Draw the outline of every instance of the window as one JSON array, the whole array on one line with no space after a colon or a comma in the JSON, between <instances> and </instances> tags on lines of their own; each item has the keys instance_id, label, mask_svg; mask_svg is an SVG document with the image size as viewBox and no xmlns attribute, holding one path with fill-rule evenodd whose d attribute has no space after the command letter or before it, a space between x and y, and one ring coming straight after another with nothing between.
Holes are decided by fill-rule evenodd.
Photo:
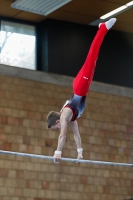
<instances>
[{"instance_id":1,"label":"window","mask_svg":"<svg viewBox=\"0 0 133 200\"><path fill-rule=\"evenodd\" d=\"M35 27L33 26L22 24L4 21L1 21L0 41L0 64L10 65L13 66L24 68L31 69L35 70L36 68L35 44L36 42L35 31Z\"/></svg>"}]
</instances>

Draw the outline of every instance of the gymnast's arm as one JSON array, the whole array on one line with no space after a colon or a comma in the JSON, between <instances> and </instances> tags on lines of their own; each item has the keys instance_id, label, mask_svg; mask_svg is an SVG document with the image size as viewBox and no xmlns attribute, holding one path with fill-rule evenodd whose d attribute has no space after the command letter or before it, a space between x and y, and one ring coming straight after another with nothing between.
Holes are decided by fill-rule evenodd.
<instances>
[{"instance_id":1,"label":"gymnast's arm","mask_svg":"<svg viewBox=\"0 0 133 200\"><path fill-rule=\"evenodd\" d=\"M71 121L70 123L74 136L75 141L77 146L77 149L81 148L81 140L79 132L78 125L77 121L75 120L76 121Z\"/></svg>"},{"instance_id":2,"label":"gymnast's arm","mask_svg":"<svg viewBox=\"0 0 133 200\"><path fill-rule=\"evenodd\" d=\"M72 116L72 110L70 108L66 107L62 110L64 111L61 113L60 120L61 129L58 141L57 151L62 151L63 148L65 143L66 137L66 135L68 124L71 120Z\"/></svg>"},{"instance_id":3,"label":"gymnast's arm","mask_svg":"<svg viewBox=\"0 0 133 200\"><path fill-rule=\"evenodd\" d=\"M57 151L61 151L61 153L64 146L66 138L66 134L68 125L68 123L65 117L62 115L60 119L61 129L60 134L58 140L58 142Z\"/></svg>"},{"instance_id":4,"label":"gymnast's arm","mask_svg":"<svg viewBox=\"0 0 133 200\"><path fill-rule=\"evenodd\" d=\"M78 159L82 158L82 153L83 151L81 142L81 138L79 133L78 124L76 120L75 121L71 121L70 124L71 125L74 136L74 139L76 143L78 155Z\"/></svg>"},{"instance_id":5,"label":"gymnast's arm","mask_svg":"<svg viewBox=\"0 0 133 200\"><path fill-rule=\"evenodd\" d=\"M67 130L68 124L71 120L72 116L72 112L70 108L66 107L67 108L64 108L62 113L61 114L60 119L60 123L61 127L60 134L58 140L58 144L56 152L55 150L54 158L54 162L59 162L59 160L61 157L62 150L64 146L65 143Z\"/></svg>"}]
</instances>

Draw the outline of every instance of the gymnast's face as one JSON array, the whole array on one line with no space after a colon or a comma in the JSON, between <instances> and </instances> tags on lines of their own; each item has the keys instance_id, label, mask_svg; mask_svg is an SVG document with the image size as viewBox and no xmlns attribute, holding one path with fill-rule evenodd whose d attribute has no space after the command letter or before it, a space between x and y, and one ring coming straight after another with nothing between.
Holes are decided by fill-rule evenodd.
<instances>
[{"instance_id":1,"label":"gymnast's face","mask_svg":"<svg viewBox=\"0 0 133 200\"><path fill-rule=\"evenodd\" d=\"M57 120L55 125L52 125L51 128L53 130L60 129L61 127L60 122L61 121Z\"/></svg>"}]
</instances>

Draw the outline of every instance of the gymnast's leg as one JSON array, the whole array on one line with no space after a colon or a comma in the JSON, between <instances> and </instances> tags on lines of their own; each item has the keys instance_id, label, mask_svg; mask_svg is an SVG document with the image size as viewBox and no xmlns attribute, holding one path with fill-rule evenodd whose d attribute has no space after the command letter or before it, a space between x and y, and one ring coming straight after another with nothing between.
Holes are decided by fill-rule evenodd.
<instances>
[{"instance_id":1,"label":"gymnast's leg","mask_svg":"<svg viewBox=\"0 0 133 200\"><path fill-rule=\"evenodd\" d=\"M90 85L93 77L96 64L96 63L98 56L100 48L101 45L105 36L109 29L113 26L116 21L116 18L113 18L104 23L99 24L99 30L98 30L94 39L92 43L86 59L84 64L74 80L73 85L73 90L74 94L81 96L86 96L88 92L89 88Z\"/></svg>"}]
</instances>

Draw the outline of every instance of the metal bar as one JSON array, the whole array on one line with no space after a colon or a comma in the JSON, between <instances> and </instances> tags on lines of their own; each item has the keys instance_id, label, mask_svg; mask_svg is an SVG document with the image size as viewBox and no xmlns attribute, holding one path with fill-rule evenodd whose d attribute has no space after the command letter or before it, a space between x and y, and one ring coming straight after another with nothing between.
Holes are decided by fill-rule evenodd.
<instances>
[{"instance_id":1,"label":"metal bar","mask_svg":"<svg viewBox=\"0 0 133 200\"><path fill-rule=\"evenodd\" d=\"M106 165L117 166L122 166L133 167L133 164L124 163L110 162L98 161L90 160L86 160L80 159L82 160L67 158L63 158L59 159L62 161L73 162L78 163L76 162L81 163L96 164ZM0 150L0 154L5 154L18 156L29 157L34 158L38 158L50 160L53 160L53 156L38 155L34 154L29 154L25 153L15 152Z\"/></svg>"}]
</instances>

